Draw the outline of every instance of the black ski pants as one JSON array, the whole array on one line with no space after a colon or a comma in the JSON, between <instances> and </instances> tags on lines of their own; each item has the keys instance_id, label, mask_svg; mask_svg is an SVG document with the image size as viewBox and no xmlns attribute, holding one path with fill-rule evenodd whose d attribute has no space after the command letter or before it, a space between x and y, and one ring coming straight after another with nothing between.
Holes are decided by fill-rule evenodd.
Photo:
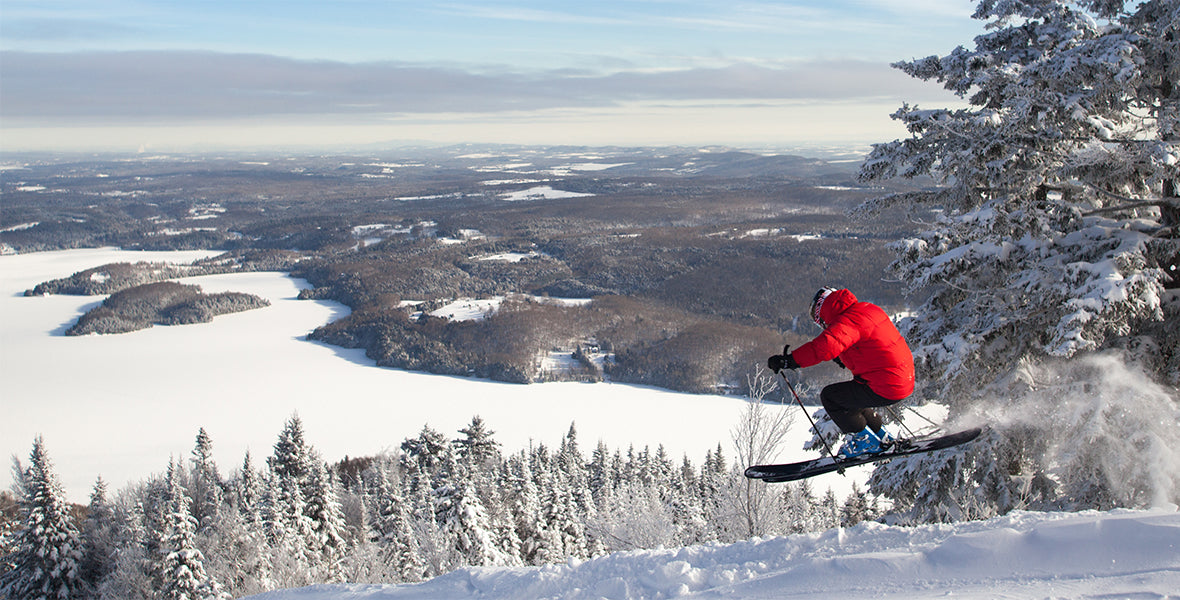
<instances>
[{"instance_id":1,"label":"black ski pants","mask_svg":"<svg viewBox=\"0 0 1180 600\"><path fill-rule=\"evenodd\" d=\"M845 433L859 432L867 426L874 431L878 431L883 425L882 419L873 408L891 405L899 401L885 398L877 394L865 383L859 380L853 380L829 385L823 388L820 395L823 406L835 424Z\"/></svg>"}]
</instances>

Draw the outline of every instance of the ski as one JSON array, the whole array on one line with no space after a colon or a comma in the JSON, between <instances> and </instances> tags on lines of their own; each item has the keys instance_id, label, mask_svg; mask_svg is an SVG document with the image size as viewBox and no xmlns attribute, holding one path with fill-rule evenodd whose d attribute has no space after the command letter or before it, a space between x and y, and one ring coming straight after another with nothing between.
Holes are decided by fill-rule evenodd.
<instances>
[{"instance_id":1,"label":"ski","mask_svg":"<svg viewBox=\"0 0 1180 600\"><path fill-rule=\"evenodd\" d=\"M751 466L745 470L745 476L752 479L758 479L771 483L785 482L803 479L853 466L862 465L907 455L929 452L956 446L970 441L979 436L982 430L978 427L938 437L913 440L900 440L890 445L882 453L864 455L842 460L825 457L794 463Z\"/></svg>"}]
</instances>

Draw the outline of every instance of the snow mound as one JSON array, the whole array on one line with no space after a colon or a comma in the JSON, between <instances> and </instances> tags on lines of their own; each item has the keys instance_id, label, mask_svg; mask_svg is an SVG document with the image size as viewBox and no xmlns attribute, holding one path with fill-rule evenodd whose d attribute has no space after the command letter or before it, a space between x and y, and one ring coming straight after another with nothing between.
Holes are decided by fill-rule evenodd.
<instances>
[{"instance_id":1,"label":"snow mound","mask_svg":"<svg viewBox=\"0 0 1180 600\"><path fill-rule=\"evenodd\" d=\"M251 596L254 600L519 599L646 599L678 597L759 599L810 598L893 598L910 600L952 597L973 599L1012 598L1098 598L1177 599L1180 592L1180 515L1174 506L1147 511L1060 513L1017 512L987 521L902 528L870 523L821 533L672 549L620 552L581 562L529 568L465 568L416 585L323 585Z\"/></svg>"}]
</instances>

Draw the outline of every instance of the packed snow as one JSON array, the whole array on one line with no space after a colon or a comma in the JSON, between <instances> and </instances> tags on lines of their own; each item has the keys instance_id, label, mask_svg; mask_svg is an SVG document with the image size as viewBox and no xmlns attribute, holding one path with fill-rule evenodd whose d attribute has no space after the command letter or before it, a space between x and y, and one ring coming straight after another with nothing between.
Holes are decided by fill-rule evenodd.
<instances>
[{"instance_id":1,"label":"packed snow","mask_svg":"<svg viewBox=\"0 0 1180 600\"><path fill-rule=\"evenodd\" d=\"M449 600L585 599L728 598L748 600L782 600L798 598L930 600L949 598L977 600L1004 598L1116 600L1172 600L1180 598L1180 513L1173 506L1145 511L1058 513L1014 512L992 520L912 527L894 527L873 522L816 533L683 548L619 552L581 562L526 568L466 568L414 585L322 585L250 596L254 600Z\"/></svg>"}]
</instances>

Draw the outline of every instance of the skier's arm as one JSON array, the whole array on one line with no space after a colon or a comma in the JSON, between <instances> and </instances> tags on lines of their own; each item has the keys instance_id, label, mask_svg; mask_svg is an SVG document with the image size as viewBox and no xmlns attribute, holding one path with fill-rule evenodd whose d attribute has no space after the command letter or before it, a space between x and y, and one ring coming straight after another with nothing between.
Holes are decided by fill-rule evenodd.
<instances>
[{"instance_id":1,"label":"skier's arm","mask_svg":"<svg viewBox=\"0 0 1180 600\"><path fill-rule=\"evenodd\" d=\"M802 345L791 354L797 364L801 367L809 367L826 361L835 359L849 347L857 342L861 338L859 329L847 319L838 318L813 340Z\"/></svg>"}]
</instances>

